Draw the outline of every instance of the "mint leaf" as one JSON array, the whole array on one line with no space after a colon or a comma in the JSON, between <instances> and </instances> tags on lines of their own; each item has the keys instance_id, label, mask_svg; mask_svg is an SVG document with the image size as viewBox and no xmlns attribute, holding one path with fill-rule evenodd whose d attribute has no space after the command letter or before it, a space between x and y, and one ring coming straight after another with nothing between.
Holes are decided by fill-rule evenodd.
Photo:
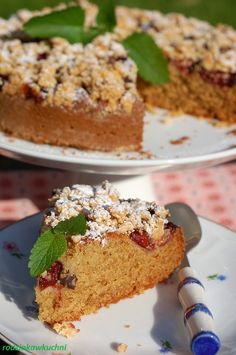
<instances>
[{"instance_id":1,"label":"mint leaf","mask_svg":"<svg viewBox=\"0 0 236 355\"><path fill-rule=\"evenodd\" d=\"M66 235L82 235L85 233L86 229L86 221L85 216L80 214L80 215L67 219L58 223L54 229L54 232L59 234L62 233Z\"/></svg>"},{"instance_id":2,"label":"mint leaf","mask_svg":"<svg viewBox=\"0 0 236 355\"><path fill-rule=\"evenodd\" d=\"M96 37L99 35L100 35L105 32L106 32L104 28L90 27L92 28L90 28L86 31L84 31L82 37L82 41L80 41L84 44L86 44L90 42Z\"/></svg>"},{"instance_id":3,"label":"mint leaf","mask_svg":"<svg viewBox=\"0 0 236 355\"><path fill-rule=\"evenodd\" d=\"M67 39L70 43L83 42L84 38L84 32L83 25L84 27L85 13L81 7L77 6L75 7L70 7L64 10L58 11L53 12L47 15L34 17L27 22L24 26L24 31L32 37L37 38L44 38L61 37Z\"/></svg>"},{"instance_id":4,"label":"mint leaf","mask_svg":"<svg viewBox=\"0 0 236 355\"><path fill-rule=\"evenodd\" d=\"M37 276L50 267L66 250L67 246L67 242L63 234L56 234L52 229L43 233L38 239L31 252L29 263L29 267L31 276L33 277Z\"/></svg>"},{"instance_id":5,"label":"mint leaf","mask_svg":"<svg viewBox=\"0 0 236 355\"><path fill-rule=\"evenodd\" d=\"M31 276L34 277L39 275L46 270L65 252L67 247L66 235L83 235L86 230L86 220L84 215L79 215L63 221L59 222L55 228L46 231L40 235L32 249L28 264L30 271Z\"/></svg>"},{"instance_id":6,"label":"mint leaf","mask_svg":"<svg viewBox=\"0 0 236 355\"><path fill-rule=\"evenodd\" d=\"M122 43L127 51L129 55L134 61L138 68L139 75L145 80L151 83L156 84L163 84L169 81L169 77L168 64L160 48L156 44L152 37L145 33L135 33L125 39Z\"/></svg>"},{"instance_id":7,"label":"mint leaf","mask_svg":"<svg viewBox=\"0 0 236 355\"><path fill-rule=\"evenodd\" d=\"M115 6L114 0L104 0L97 2L97 4L99 6L99 10L98 14L96 18L96 22L98 26L98 27L103 28L106 30L104 31L110 32L113 30L116 25L116 21Z\"/></svg>"},{"instance_id":8,"label":"mint leaf","mask_svg":"<svg viewBox=\"0 0 236 355\"><path fill-rule=\"evenodd\" d=\"M27 22L24 26L24 31L32 37L37 38L46 38L61 37L67 39L71 43L81 43L85 44L91 42L94 38L108 30L104 27L92 27L85 31L84 30L85 11L81 7L77 6L78 7L71 7L64 10L58 11L53 12L47 15L42 16L34 17Z\"/></svg>"}]
</instances>

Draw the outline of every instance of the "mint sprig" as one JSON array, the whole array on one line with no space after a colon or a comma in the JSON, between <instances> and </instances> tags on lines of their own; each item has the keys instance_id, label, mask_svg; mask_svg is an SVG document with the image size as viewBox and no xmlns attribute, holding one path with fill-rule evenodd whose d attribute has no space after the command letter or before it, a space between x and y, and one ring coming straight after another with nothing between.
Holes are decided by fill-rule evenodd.
<instances>
[{"instance_id":1,"label":"mint sprig","mask_svg":"<svg viewBox=\"0 0 236 355\"><path fill-rule=\"evenodd\" d=\"M75 6L62 10L53 12L49 14L40 16L35 16L25 23L24 30L27 34L34 38L41 38L43 39L55 37L61 37L67 39L71 44L76 43L81 43L86 44L92 41L96 37L102 33L112 31L116 24L115 7L113 0L104 0L99 6L98 14L96 18L97 26L91 27L86 30L84 29L85 17L85 11L79 6Z\"/></svg>"},{"instance_id":2,"label":"mint sprig","mask_svg":"<svg viewBox=\"0 0 236 355\"><path fill-rule=\"evenodd\" d=\"M86 220L83 215L79 215L69 219L59 222L55 228L46 231L40 235L32 249L28 264L30 271L31 276L35 277L39 275L46 270L66 251L67 247L67 243L66 236L73 235L84 235L86 230Z\"/></svg>"},{"instance_id":3,"label":"mint sprig","mask_svg":"<svg viewBox=\"0 0 236 355\"><path fill-rule=\"evenodd\" d=\"M151 83L156 84L163 84L169 81L169 74L167 61L164 56L161 49L157 46L155 42L151 36L145 33L135 33L123 40L122 44L126 49L129 55L135 62L138 68L139 75L145 80Z\"/></svg>"},{"instance_id":4,"label":"mint sprig","mask_svg":"<svg viewBox=\"0 0 236 355\"><path fill-rule=\"evenodd\" d=\"M85 13L81 7L77 6L75 7L70 7L64 10L56 11L46 15L33 17L29 21L25 23L24 28L25 32L32 37L37 38L44 38L61 37L67 39L70 43L83 42L84 38L84 34L83 25L84 27Z\"/></svg>"},{"instance_id":5,"label":"mint sprig","mask_svg":"<svg viewBox=\"0 0 236 355\"><path fill-rule=\"evenodd\" d=\"M56 233L62 233L66 235L84 235L86 230L86 220L84 216L85 215L80 214L80 215L72 217L63 221L59 222L53 230Z\"/></svg>"},{"instance_id":6,"label":"mint sprig","mask_svg":"<svg viewBox=\"0 0 236 355\"><path fill-rule=\"evenodd\" d=\"M97 4L99 10L96 19L96 26L84 30L85 12L80 6L70 7L64 10L53 12L43 16L33 17L24 25L24 29L27 34L35 38L43 38L62 37L66 39L71 43L75 43L79 42L85 44L91 42L94 38L103 33L112 31L116 25L115 7L114 0L103 0L105 1L93 0ZM152 37L145 33L135 33L122 41L123 46L125 47L129 55L137 65L139 74L144 80L154 84L163 84L169 81L168 63L161 50L156 44Z\"/></svg>"},{"instance_id":7,"label":"mint sprig","mask_svg":"<svg viewBox=\"0 0 236 355\"><path fill-rule=\"evenodd\" d=\"M41 235L32 249L31 254L29 261L30 274L33 277L37 276L46 270L65 252L67 247L67 243L64 234L56 234L53 230L49 230Z\"/></svg>"}]
</instances>

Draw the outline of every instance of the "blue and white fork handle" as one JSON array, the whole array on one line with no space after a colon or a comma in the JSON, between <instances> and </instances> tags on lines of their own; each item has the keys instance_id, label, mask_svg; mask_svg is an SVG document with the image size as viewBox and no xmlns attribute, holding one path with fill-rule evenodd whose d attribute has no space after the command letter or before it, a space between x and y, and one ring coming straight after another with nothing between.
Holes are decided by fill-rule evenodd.
<instances>
[{"instance_id":1,"label":"blue and white fork handle","mask_svg":"<svg viewBox=\"0 0 236 355\"><path fill-rule=\"evenodd\" d=\"M214 324L212 314L208 307L206 306L205 293L203 285L196 277L194 270L190 267L183 267L178 274L179 281L178 290L178 297L184 311L184 322L189 332L191 343L191 349L194 355L213 355L217 353L220 348L220 341L214 330Z\"/></svg>"}]
</instances>

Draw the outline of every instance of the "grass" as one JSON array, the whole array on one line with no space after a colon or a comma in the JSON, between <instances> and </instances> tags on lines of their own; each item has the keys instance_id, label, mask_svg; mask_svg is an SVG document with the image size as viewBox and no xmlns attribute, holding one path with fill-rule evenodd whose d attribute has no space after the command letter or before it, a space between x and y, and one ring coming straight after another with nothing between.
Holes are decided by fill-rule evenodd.
<instances>
[{"instance_id":1,"label":"grass","mask_svg":"<svg viewBox=\"0 0 236 355\"><path fill-rule=\"evenodd\" d=\"M158 9L164 13L173 12L177 12L204 20L213 24L222 23L228 24L236 28L236 0L134 0L117 0L120 4L132 6L134 2L143 8Z\"/></svg>"},{"instance_id":2,"label":"grass","mask_svg":"<svg viewBox=\"0 0 236 355\"><path fill-rule=\"evenodd\" d=\"M46 6L54 6L59 3L63 2L65 3L70 1L68 0L60 0L62 1L56 0L0 0L0 17L5 17L5 18L9 17L12 13L15 13L18 9L23 8L31 9L32 10L39 9Z\"/></svg>"},{"instance_id":3,"label":"grass","mask_svg":"<svg viewBox=\"0 0 236 355\"><path fill-rule=\"evenodd\" d=\"M157 9L165 13L172 12L177 12L182 13L188 16L196 17L214 24L221 23L226 23L236 28L236 0L144 0L115 0L115 3L129 6L152 9ZM20 8L39 9L45 6L53 6L61 2L68 2L71 0L0 0L0 16L7 17L18 9ZM97 3L103 0L93 0Z\"/></svg>"}]
</instances>

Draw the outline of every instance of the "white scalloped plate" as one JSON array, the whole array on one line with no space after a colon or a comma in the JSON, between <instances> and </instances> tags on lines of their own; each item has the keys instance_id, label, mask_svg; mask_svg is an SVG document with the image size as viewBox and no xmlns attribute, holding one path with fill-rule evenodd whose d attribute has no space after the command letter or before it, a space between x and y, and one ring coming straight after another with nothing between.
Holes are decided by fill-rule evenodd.
<instances>
[{"instance_id":1,"label":"white scalloped plate","mask_svg":"<svg viewBox=\"0 0 236 355\"><path fill-rule=\"evenodd\" d=\"M108 355L115 354L114 348L118 342L128 344L127 355L154 355L165 353L180 355L190 354L188 340L183 323L182 310L178 302L176 293L177 285L174 276L166 283L149 290L143 294L130 299L123 300L118 303L102 309L96 314L83 317L80 322L74 322L81 330L71 341L56 334L38 321L33 302L34 298L33 286L34 282L30 277L27 270L28 254L37 236L41 219L41 214L37 214L10 226L0 232L0 337L10 344L35 345L66 345L66 351L31 351L36 354L53 355L51 354ZM196 270L205 287L209 306L214 316L216 331L222 342L222 348L219 354L228 355L236 353L236 285L235 281L236 259L235 255L236 245L236 235L232 231L200 217L203 233L203 237L200 243L190 254L190 263Z\"/></svg>"},{"instance_id":2,"label":"white scalloped plate","mask_svg":"<svg viewBox=\"0 0 236 355\"><path fill-rule=\"evenodd\" d=\"M206 120L199 119L192 116L186 115L172 116L165 110L157 109L155 112L146 114L143 144L144 151L151 153L152 158L145 154L139 154L129 153L119 155L112 153L88 152L70 148L65 148L48 145L41 145L18 139L14 139L0 132L0 153L13 158L35 164L64 169L82 171L95 173L128 175L131 174L142 174L160 170L164 171L195 167L205 167L236 159L236 134L229 134L236 131L236 125L229 127L217 127ZM182 144L173 144L173 141L179 140L182 137L188 137Z\"/></svg>"}]
</instances>

